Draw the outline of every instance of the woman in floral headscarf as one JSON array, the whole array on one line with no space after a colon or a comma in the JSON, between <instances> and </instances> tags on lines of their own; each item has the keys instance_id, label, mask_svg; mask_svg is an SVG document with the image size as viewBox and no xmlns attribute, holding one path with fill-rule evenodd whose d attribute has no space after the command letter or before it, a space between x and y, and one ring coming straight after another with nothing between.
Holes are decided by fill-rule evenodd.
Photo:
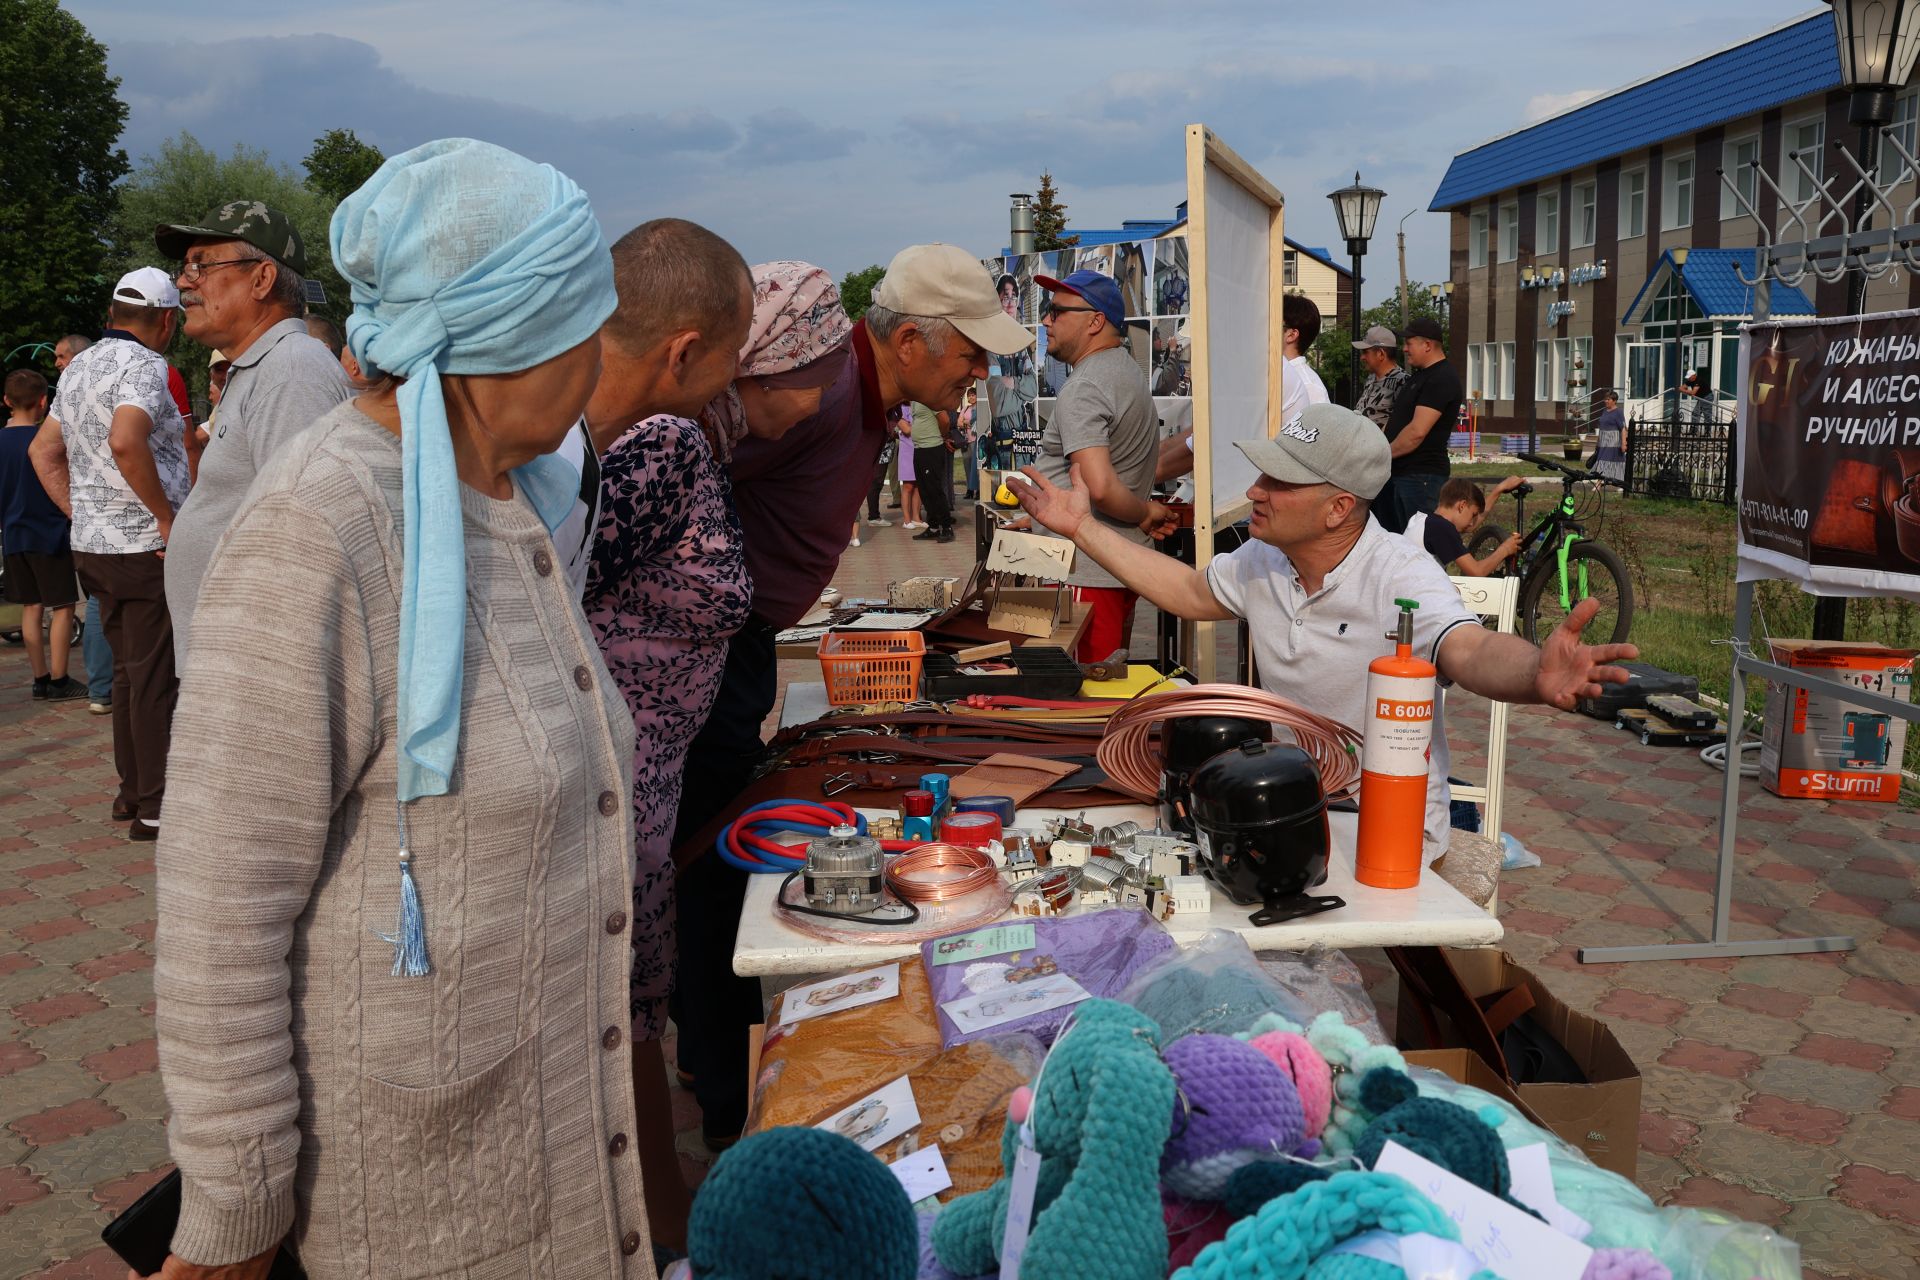
<instances>
[{"instance_id":1,"label":"woman in floral headscarf","mask_svg":"<svg viewBox=\"0 0 1920 1280\"><path fill-rule=\"evenodd\" d=\"M811 264L782 261L754 266L754 312L734 383L703 412L700 423L672 416L653 416L628 429L602 455L601 515L582 603L613 678L626 696L635 727L633 948L630 1000L643 1167L651 1169L649 1142L664 1144L655 1154L677 1176L659 1041L664 1033L676 946L671 845L687 747L706 719L717 694L730 638L748 619L752 594L724 463L744 435L775 440L817 410L823 393L851 360L851 328L830 275ZM658 1238L675 1245L683 1238L665 1224L684 1223L687 1204L678 1176L648 1180L649 1207Z\"/></svg>"}]
</instances>

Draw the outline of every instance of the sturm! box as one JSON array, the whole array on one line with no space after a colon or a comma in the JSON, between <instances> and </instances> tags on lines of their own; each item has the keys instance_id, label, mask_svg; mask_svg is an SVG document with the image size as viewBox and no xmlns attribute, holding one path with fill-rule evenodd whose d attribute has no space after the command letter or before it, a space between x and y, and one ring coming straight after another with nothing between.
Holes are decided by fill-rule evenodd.
<instances>
[{"instance_id":1,"label":"sturm! box","mask_svg":"<svg viewBox=\"0 0 1920 1280\"><path fill-rule=\"evenodd\" d=\"M1767 693L1759 768L1763 787L1783 797L1860 800L1890 803L1899 799L1906 721L1836 695L1772 684ZM1771 660L1785 666L1821 672L1837 683L1903 701L1911 701L1912 667L1917 651L1831 641L1773 640Z\"/></svg>"}]
</instances>

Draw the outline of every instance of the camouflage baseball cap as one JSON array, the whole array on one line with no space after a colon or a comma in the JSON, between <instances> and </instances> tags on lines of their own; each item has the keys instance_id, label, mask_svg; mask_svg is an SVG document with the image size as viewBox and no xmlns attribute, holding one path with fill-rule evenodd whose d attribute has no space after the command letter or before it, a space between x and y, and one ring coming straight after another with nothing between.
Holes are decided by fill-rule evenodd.
<instances>
[{"instance_id":1,"label":"camouflage baseball cap","mask_svg":"<svg viewBox=\"0 0 1920 1280\"><path fill-rule=\"evenodd\" d=\"M289 218L259 201L235 200L218 206L207 214L201 225L165 224L155 227L156 245L162 253L176 260L183 259L194 241L204 239L239 240L249 243L302 277L308 273L303 241Z\"/></svg>"}]
</instances>

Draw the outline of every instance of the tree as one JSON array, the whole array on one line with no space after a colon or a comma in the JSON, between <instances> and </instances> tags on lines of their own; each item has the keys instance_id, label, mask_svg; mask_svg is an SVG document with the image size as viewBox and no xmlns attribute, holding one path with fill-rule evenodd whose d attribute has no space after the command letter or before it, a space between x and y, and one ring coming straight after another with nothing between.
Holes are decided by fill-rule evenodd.
<instances>
[{"instance_id":1,"label":"tree","mask_svg":"<svg viewBox=\"0 0 1920 1280\"><path fill-rule=\"evenodd\" d=\"M258 200L288 215L299 233L306 249L309 279L320 282L327 296L326 304L312 308L314 313L342 321L350 309L348 290L333 266L329 248L329 226L337 201L310 189L289 167L274 163L265 152L238 144L227 157L219 157L186 132L161 144L157 155L142 157L120 189L118 210L107 227L109 273L114 276L145 264L172 271L180 265L161 256L154 241L154 226L167 223L195 223L220 204L237 199ZM208 349L181 335L169 353L197 393L204 389Z\"/></svg>"},{"instance_id":2,"label":"tree","mask_svg":"<svg viewBox=\"0 0 1920 1280\"><path fill-rule=\"evenodd\" d=\"M53 0L0 0L0 211L0 357L29 342L51 342L71 331L95 332L111 286L98 233L115 208L113 186L128 170L127 154L117 146L128 109L115 95L119 81L107 74L106 49ZM31 363L25 352L16 364Z\"/></svg>"},{"instance_id":3,"label":"tree","mask_svg":"<svg viewBox=\"0 0 1920 1280\"><path fill-rule=\"evenodd\" d=\"M1077 246L1079 242L1078 235L1065 235L1067 205L1060 202L1049 171L1042 171L1033 209L1035 251L1044 252Z\"/></svg>"},{"instance_id":4,"label":"tree","mask_svg":"<svg viewBox=\"0 0 1920 1280\"><path fill-rule=\"evenodd\" d=\"M1352 355L1351 334L1332 317L1324 317L1322 332L1307 354L1310 364L1332 392L1340 382L1348 378ZM1408 284L1409 320L1425 316L1440 324L1443 334L1451 333L1445 315L1431 297L1428 284L1410 280ZM1401 333L1398 291L1396 287L1379 302L1363 311L1360 324L1362 333L1372 326L1380 325ZM1405 366L1404 353L1397 353L1398 362ZM1363 383L1367 375L1363 366L1361 372Z\"/></svg>"},{"instance_id":5,"label":"tree","mask_svg":"<svg viewBox=\"0 0 1920 1280\"><path fill-rule=\"evenodd\" d=\"M839 284L842 305L850 319L857 321L863 316L871 304L873 290L885 275L885 268L876 263L864 269L847 273Z\"/></svg>"},{"instance_id":6,"label":"tree","mask_svg":"<svg viewBox=\"0 0 1920 1280\"><path fill-rule=\"evenodd\" d=\"M337 204L364 184L385 161L385 156L377 147L359 140L352 129L334 128L318 138L303 162L307 172L306 187Z\"/></svg>"}]
</instances>

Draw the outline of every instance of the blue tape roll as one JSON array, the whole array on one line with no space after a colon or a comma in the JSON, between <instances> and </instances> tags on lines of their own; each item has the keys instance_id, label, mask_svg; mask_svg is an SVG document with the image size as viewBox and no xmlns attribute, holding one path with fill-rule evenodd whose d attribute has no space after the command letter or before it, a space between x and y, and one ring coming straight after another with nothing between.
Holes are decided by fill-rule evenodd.
<instances>
[{"instance_id":1,"label":"blue tape roll","mask_svg":"<svg viewBox=\"0 0 1920 1280\"><path fill-rule=\"evenodd\" d=\"M982 795L958 800L954 806L955 812L981 812L992 813L1000 819L1003 827L1014 826L1016 806L1012 797L996 795Z\"/></svg>"}]
</instances>

